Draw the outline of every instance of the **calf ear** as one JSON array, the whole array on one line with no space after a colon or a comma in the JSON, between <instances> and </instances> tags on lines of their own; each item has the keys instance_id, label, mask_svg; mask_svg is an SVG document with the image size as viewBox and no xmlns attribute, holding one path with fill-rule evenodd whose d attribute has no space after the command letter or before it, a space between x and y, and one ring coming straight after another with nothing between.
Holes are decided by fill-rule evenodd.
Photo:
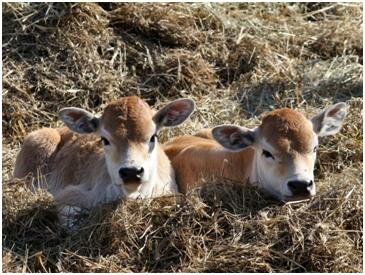
<instances>
[{"instance_id":1,"label":"calf ear","mask_svg":"<svg viewBox=\"0 0 365 275\"><path fill-rule=\"evenodd\" d=\"M98 129L99 119L89 112L81 108L69 107L70 108L65 108L61 109L59 113L59 117L72 131L83 134L95 132Z\"/></svg>"},{"instance_id":2,"label":"calf ear","mask_svg":"<svg viewBox=\"0 0 365 275\"><path fill-rule=\"evenodd\" d=\"M193 100L189 99L180 99L172 102L168 104L160 110L154 115L153 119L157 126L157 128L164 127L162 126L170 127L179 125L187 119L195 109L195 104Z\"/></svg>"},{"instance_id":3,"label":"calf ear","mask_svg":"<svg viewBox=\"0 0 365 275\"><path fill-rule=\"evenodd\" d=\"M347 107L344 101L336 104L329 107L325 110L311 119L313 126L314 131L319 137L323 136L332 135L336 133L340 130L342 126L347 113Z\"/></svg>"},{"instance_id":4,"label":"calf ear","mask_svg":"<svg viewBox=\"0 0 365 275\"><path fill-rule=\"evenodd\" d=\"M214 139L224 147L231 150L236 151L241 150L245 148L254 144L256 137L255 130L253 130L243 127L232 125L221 125L212 129L212 134Z\"/></svg>"}]
</instances>

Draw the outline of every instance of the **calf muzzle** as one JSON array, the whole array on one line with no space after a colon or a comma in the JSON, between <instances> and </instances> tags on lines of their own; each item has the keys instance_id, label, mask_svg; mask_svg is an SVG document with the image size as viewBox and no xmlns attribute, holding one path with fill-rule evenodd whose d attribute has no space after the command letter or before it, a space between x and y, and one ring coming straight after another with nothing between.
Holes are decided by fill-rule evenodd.
<instances>
[{"instance_id":1,"label":"calf muzzle","mask_svg":"<svg viewBox=\"0 0 365 275\"><path fill-rule=\"evenodd\" d=\"M288 184L289 190L292 192L293 196L308 196L308 198L311 194L311 192L310 192L313 185L313 181L289 181Z\"/></svg>"},{"instance_id":2,"label":"calf muzzle","mask_svg":"<svg viewBox=\"0 0 365 275\"><path fill-rule=\"evenodd\" d=\"M139 167L128 167L126 168L122 168L119 170L119 174L121 178L125 184L128 184L128 182L134 182L132 183L138 182L140 181L143 175L144 171L143 167L137 168Z\"/></svg>"}]
</instances>

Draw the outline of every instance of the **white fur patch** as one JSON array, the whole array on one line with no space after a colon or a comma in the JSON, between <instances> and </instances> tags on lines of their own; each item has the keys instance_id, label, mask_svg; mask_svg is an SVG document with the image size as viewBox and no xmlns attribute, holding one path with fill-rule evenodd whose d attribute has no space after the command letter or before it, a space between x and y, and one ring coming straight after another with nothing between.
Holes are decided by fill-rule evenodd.
<instances>
[{"instance_id":1,"label":"white fur patch","mask_svg":"<svg viewBox=\"0 0 365 275\"><path fill-rule=\"evenodd\" d=\"M82 209L80 207L68 205L64 206L58 210L58 214L61 226L71 231L73 231L77 228L78 216L82 213Z\"/></svg>"}]
</instances>

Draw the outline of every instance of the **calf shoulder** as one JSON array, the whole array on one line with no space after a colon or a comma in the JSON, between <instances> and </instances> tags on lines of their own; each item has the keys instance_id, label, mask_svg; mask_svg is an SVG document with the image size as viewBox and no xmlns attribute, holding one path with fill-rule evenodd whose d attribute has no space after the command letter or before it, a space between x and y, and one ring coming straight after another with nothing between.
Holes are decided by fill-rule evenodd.
<instances>
[{"instance_id":1,"label":"calf shoulder","mask_svg":"<svg viewBox=\"0 0 365 275\"><path fill-rule=\"evenodd\" d=\"M96 185L100 183L105 184L111 183L108 171L106 165L104 152L99 138L93 134L82 135L73 133L69 130L61 135L64 137L62 145L56 153L49 168L50 174L49 179L54 193L58 192L59 189L62 189L70 185L80 185L86 190L91 190Z\"/></svg>"},{"instance_id":2,"label":"calf shoulder","mask_svg":"<svg viewBox=\"0 0 365 275\"><path fill-rule=\"evenodd\" d=\"M62 137L57 129L47 128L44 128L37 130L30 133L26 136L19 152L16 159L13 175L16 178L22 178L28 175L37 176L41 174L45 175L48 171L48 166L51 160L58 148Z\"/></svg>"},{"instance_id":3,"label":"calf shoulder","mask_svg":"<svg viewBox=\"0 0 365 275\"><path fill-rule=\"evenodd\" d=\"M165 151L172 163L176 176L177 183L181 192L185 193L189 190L195 187L201 186L222 178L245 183L249 177L252 167L252 163L254 152L254 148L248 148L242 151L236 152L229 151L220 146L216 141L195 136L185 136L176 138L165 145Z\"/></svg>"}]
</instances>

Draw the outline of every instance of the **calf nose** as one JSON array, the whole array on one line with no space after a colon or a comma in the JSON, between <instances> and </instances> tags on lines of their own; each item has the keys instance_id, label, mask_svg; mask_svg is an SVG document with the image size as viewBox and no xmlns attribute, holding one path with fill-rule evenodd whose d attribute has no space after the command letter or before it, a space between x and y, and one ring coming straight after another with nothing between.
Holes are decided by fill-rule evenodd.
<instances>
[{"instance_id":1,"label":"calf nose","mask_svg":"<svg viewBox=\"0 0 365 275\"><path fill-rule=\"evenodd\" d=\"M143 174L144 170L141 166L141 168L133 167L130 167L126 168L120 168L119 173L120 177L124 180L133 179L140 179Z\"/></svg>"},{"instance_id":2,"label":"calf nose","mask_svg":"<svg viewBox=\"0 0 365 275\"><path fill-rule=\"evenodd\" d=\"M309 195L311 186L313 186L313 181L289 181L288 184L288 186L293 195Z\"/></svg>"}]
</instances>

